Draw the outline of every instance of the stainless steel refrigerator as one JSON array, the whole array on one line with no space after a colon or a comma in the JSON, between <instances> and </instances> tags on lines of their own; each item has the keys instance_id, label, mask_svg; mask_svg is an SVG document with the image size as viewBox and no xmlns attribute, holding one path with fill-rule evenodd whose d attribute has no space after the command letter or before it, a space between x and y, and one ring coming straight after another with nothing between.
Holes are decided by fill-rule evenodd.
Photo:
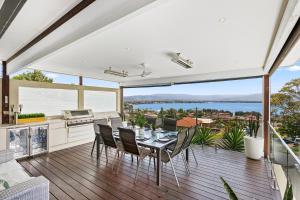
<instances>
[{"instance_id":1,"label":"stainless steel refrigerator","mask_svg":"<svg viewBox=\"0 0 300 200\"><path fill-rule=\"evenodd\" d=\"M49 125L37 125L35 126L27 126L18 128L14 128L8 129L8 133L7 131L8 137L8 145L9 149L11 149L15 151L15 158L21 158L47 152L49 147L48 140Z\"/></svg>"}]
</instances>

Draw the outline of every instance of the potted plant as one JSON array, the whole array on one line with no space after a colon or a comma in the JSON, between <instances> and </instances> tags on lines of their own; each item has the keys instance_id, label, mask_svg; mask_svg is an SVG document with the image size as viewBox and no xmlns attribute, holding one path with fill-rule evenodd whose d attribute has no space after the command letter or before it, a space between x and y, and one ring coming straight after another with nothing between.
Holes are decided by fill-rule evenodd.
<instances>
[{"instance_id":1,"label":"potted plant","mask_svg":"<svg viewBox=\"0 0 300 200\"><path fill-rule=\"evenodd\" d=\"M128 125L128 122L126 121L126 117L124 113L122 114L121 115L122 121L122 125L125 129Z\"/></svg>"},{"instance_id":2,"label":"potted plant","mask_svg":"<svg viewBox=\"0 0 300 200\"><path fill-rule=\"evenodd\" d=\"M259 137L257 137L259 128L260 127L259 116L258 114L254 120L252 116L248 121L248 135L244 137L244 139L245 153L248 158L257 160L261 158L263 154L263 148L264 142L263 138Z\"/></svg>"},{"instance_id":3,"label":"potted plant","mask_svg":"<svg viewBox=\"0 0 300 200\"><path fill-rule=\"evenodd\" d=\"M31 123L36 122L42 122L46 120L45 118L45 114L43 113L33 113L29 114L18 114L16 119L16 123L19 124Z\"/></svg>"},{"instance_id":4,"label":"potted plant","mask_svg":"<svg viewBox=\"0 0 300 200\"><path fill-rule=\"evenodd\" d=\"M156 128L157 128L155 123L152 123L151 126L152 131L151 132L152 136L156 136Z\"/></svg>"},{"instance_id":5,"label":"potted plant","mask_svg":"<svg viewBox=\"0 0 300 200\"><path fill-rule=\"evenodd\" d=\"M136 116L135 121L135 123L138 127L139 125L139 135L142 139L144 137L145 127L145 126L147 123L147 121L145 117L142 113L138 113Z\"/></svg>"}]
</instances>

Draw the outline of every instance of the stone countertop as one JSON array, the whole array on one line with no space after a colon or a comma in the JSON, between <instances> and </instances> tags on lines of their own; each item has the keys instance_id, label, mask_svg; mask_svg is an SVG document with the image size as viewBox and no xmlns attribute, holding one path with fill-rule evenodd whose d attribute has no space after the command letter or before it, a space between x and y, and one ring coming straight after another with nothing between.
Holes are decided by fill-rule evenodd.
<instances>
[{"instance_id":1,"label":"stone countertop","mask_svg":"<svg viewBox=\"0 0 300 200\"><path fill-rule=\"evenodd\" d=\"M46 125L49 125L51 123L64 123L65 120L61 119L51 119L41 122L37 122L22 124L0 124L0 128L6 129L9 128L20 128L30 126Z\"/></svg>"}]
</instances>

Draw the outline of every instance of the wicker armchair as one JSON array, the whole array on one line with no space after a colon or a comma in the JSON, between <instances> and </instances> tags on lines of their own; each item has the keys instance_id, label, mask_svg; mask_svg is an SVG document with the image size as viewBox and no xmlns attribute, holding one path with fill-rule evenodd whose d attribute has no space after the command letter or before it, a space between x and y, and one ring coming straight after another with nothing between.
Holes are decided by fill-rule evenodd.
<instances>
[{"instance_id":1,"label":"wicker armchair","mask_svg":"<svg viewBox=\"0 0 300 200\"><path fill-rule=\"evenodd\" d=\"M37 177L31 178L30 179L24 182L19 183L10 187L10 188L0 191L0 199L3 200L21 200L19 199L26 200L48 200L49 198L49 182L45 177L41 176ZM8 162L14 159L14 152L12 151L6 150L8 151L0 151L0 165L4 163Z\"/></svg>"}]
</instances>

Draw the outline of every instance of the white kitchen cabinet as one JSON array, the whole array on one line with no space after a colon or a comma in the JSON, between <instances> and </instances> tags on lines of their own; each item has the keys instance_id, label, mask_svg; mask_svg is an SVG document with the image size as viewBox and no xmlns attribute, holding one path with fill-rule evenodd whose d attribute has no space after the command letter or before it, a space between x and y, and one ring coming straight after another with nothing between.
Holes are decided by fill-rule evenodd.
<instances>
[{"instance_id":1,"label":"white kitchen cabinet","mask_svg":"<svg viewBox=\"0 0 300 200\"><path fill-rule=\"evenodd\" d=\"M0 151L5 150L6 150L7 137L6 130L8 129L2 128L0 130Z\"/></svg>"},{"instance_id":2,"label":"white kitchen cabinet","mask_svg":"<svg viewBox=\"0 0 300 200\"><path fill-rule=\"evenodd\" d=\"M49 142L49 146L51 147L59 145L66 144L67 142L67 128L52 128L50 129Z\"/></svg>"}]
</instances>

